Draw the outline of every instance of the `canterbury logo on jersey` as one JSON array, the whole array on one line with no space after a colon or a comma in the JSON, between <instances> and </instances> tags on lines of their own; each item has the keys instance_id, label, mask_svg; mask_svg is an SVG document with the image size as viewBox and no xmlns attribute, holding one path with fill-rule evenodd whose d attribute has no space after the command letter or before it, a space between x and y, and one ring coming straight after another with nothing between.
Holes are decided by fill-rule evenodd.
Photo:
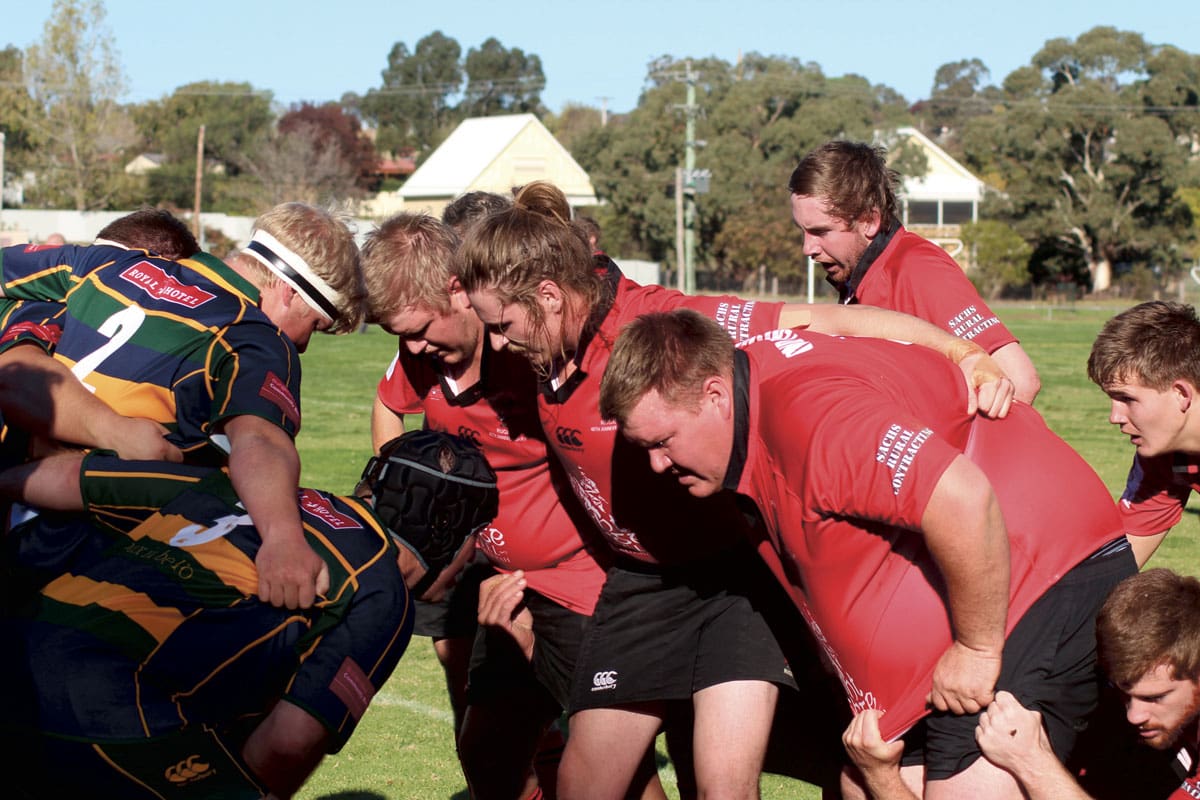
<instances>
[{"instance_id":1,"label":"canterbury logo on jersey","mask_svg":"<svg viewBox=\"0 0 1200 800\"><path fill-rule=\"evenodd\" d=\"M459 426L458 431L459 436L469 441L477 447L481 446L481 441L479 432L466 426Z\"/></svg>"},{"instance_id":2,"label":"canterbury logo on jersey","mask_svg":"<svg viewBox=\"0 0 1200 800\"><path fill-rule=\"evenodd\" d=\"M210 765L200 760L200 755L193 755L165 770L164 775L169 782L176 784L185 784L208 777L216 772Z\"/></svg>"},{"instance_id":3,"label":"canterbury logo on jersey","mask_svg":"<svg viewBox=\"0 0 1200 800\"><path fill-rule=\"evenodd\" d=\"M614 670L601 671L594 674L592 692L616 689L618 672Z\"/></svg>"},{"instance_id":4,"label":"canterbury logo on jersey","mask_svg":"<svg viewBox=\"0 0 1200 800\"><path fill-rule=\"evenodd\" d=\"M583 444L580 430L572 428L562 427L557 427L555 433L556 440L563 446L569 448L581 448Z\"/></svg>"},{"instance_id":5,"label":"canterbury logo on jersey","mask_svg":"<svg viewBox=\"0 0 1200 800\"><path fill-rule=\"evenodd\" d=\"M147 261L142 261L120 272L120 277L137 286L152 297L194 309L215 298L215 295L198 287L183 283L160 268Z\"/></svg>"}]
</instances>

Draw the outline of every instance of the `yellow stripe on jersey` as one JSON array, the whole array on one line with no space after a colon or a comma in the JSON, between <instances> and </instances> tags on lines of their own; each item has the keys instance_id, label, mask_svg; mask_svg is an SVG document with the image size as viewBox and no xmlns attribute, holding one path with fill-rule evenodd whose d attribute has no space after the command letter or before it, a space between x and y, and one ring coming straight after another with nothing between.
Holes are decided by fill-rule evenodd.
<instances>
[{"instance_id":1,"label":"yellow stripe on jersey","mask_svg":"<svg viewBox=\"0 0 1200 800\"><path fill-rule=\"evenodd\" d=\"M5 281L3 285L10 289L21 286L27 283L38 281L59 273L67 272L73 288L80 283L81 279L71 274L72 270L71 265L61 264L13 280ZM67 291L63 298L45 298L52 302L63 302L73 289Z\"/></svg>"},{"instance_id":2,"label":"yellow stripe on jersey","mask_svg":"<svg viewBox=\"0 0 1200 800\"><path fill-rule=\"evenodd\" d=\"M43 589L43 594L48 598L78 607L94 605L125 615L160 643L172 634L185 619L177 609L161 607L148 595L117 584L94 580L85 576L67 574L54 580Z\"/></svg>"},{"instance_id":3,"label":"yellow stripe on jersey","mask_svg":"<svg viewBox=\"0 0 1200 800\"><path fill-rule=\"evenodd\" d=\"M176 423L177 411L174 395L169 387L164 387L148 382L130 381L93 371L85 376L81 381L118 413L130 417L147 418L165 425L172 425ZM74 368L75 362L57 353L55 357L69 368Z\"/></svg>"},{"instance_id":4,"label":"yellow stripe on jersey","mask_svg":"<svg viewBox=\"0 0 1200 800\"><path fill-rule=\"evenodd\" d=\"M200 274L212 282L222 287L232 294L243 299L248 305L257 305L252 299L217 271L209 267L197 259L184 258L177 262Z\"/></svg>"}]
</instances>

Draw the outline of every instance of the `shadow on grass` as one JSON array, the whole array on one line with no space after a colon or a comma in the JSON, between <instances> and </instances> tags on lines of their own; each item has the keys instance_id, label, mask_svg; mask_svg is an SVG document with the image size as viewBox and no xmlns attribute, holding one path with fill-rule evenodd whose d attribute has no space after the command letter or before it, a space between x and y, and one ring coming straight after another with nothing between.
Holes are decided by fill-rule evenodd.
<instances>
[{"instance_id":1,"label":"shadow on grass","mask_svg":"<svg viewBox=\"0 0 1200 800\"><path fill-rule=\"evenodd\" d=\"M348 791L322 795L315 800L386 800L388 799L384 796L372 791Z\"/></svg>"}]
</instances>

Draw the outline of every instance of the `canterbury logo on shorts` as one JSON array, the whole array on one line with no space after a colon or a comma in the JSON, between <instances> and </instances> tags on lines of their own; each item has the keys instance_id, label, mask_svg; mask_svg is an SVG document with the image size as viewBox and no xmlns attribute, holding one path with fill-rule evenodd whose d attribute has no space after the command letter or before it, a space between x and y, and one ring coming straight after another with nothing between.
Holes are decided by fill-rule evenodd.
<instances>
[{"instance_id":1,"label":"canterbury logo on shorts","mask_svg":"<svg viewBox=\"0 0 1200 800\"><path fill-rule=\"evenodd\" d=\"M168 768L164 773L165 779L174 784L185 784L208 777L213 771L210 765L200 760L199 755L194 755Z\"/></svg>"},{"instance_id":2,"label":"canterbury logo on shorts","mask_svg":"<svg viewBox=\"0 0 1200 800\"><path fill-rule=\"evenodd\" d=\"M609 670L595 673L593 680L592 692L615 689L617 684L618 671Z\"/></svg>"}]
</instances>

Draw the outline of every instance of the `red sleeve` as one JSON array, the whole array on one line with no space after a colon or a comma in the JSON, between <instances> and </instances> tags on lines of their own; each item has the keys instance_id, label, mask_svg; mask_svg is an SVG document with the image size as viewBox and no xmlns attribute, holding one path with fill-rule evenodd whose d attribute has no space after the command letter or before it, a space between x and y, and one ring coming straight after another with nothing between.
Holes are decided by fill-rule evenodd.
<instances>
[{"instance_id":1,"label":"red sleeve","mask_svg":"<svg viewBox=\"0 0 1200 800\"><path fill-rule=\"evenodd\" d=\"M929 321L958 337L976 342L990 353L1003 346L1017 341L1016 337L1002 324L997 316L984 302L973 285L957 264L948 258L943 262L918 253L915 257L906 259L903 267L894 273L893 308Z\"/></svg>"},{"instance_id":2,"label":"red sleeve","mask_svg":"<svg viewBox=\"0 0 1200 800\"><path fill-rule=\"evenodd\" d=\"M684 296L679 306L690 308L711 317L726 330L735 341L741 341L751 336L779 328L779 316L785 303L747 300L731 295L722 296Z\"/></svg>"},{"instance_id":3,"label":"red sleeve","mask_svg":"<svg viewBox=\"0 0 1200 800\"><path fill-rule=\"evenodd\" d=\"M1175 473L1175 459L1172 454L1145 460L1135 456L1128 475L1126 487L1118 503L1118 507L1126 533L1137 536L1155 535L1170 529L1180 521L1187 500L1193 488L1190 481L1181 476L1193 474L1186 471L1194 466L1191 461L1186 461L1178 467L1183 471L1179 477Z\"/></svg>"},{"instance_id":4,"label":"red sleeve","mask_svg":"<svg viewBox=\"0 0 1200 800\"><path fill-rule=\"evenodd\" d=\"M397 353L378 384L377 395L382 404L398 415L422 413L423 409L423 397L413 386L405 369L405 363L401 361L401 354Z\"/></svg>"}]
</instances>

